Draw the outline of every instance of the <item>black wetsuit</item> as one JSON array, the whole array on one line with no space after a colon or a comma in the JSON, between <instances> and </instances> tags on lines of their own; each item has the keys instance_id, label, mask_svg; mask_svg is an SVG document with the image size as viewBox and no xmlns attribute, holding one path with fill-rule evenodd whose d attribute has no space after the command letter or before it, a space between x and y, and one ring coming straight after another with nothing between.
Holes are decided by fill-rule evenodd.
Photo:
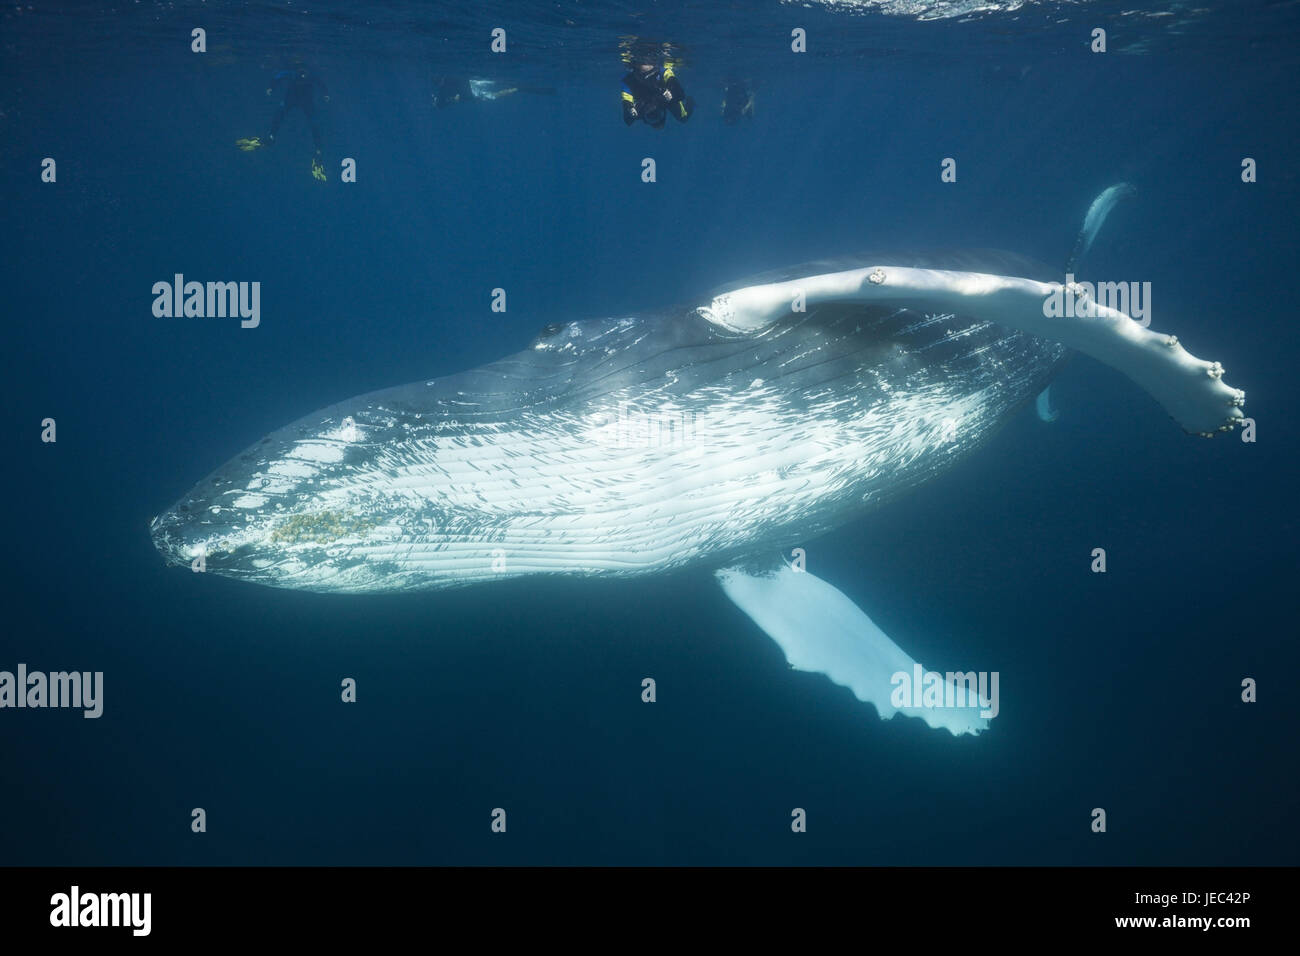
<instances>
[{"instance_id":1,"label":"black wetsuit","mask_svg":"<svg viewBox=\"0 0 1300 956\"><path fill-rule=\"evenodd\" d=\"M468 102L474 99L473 91L468 77L445 76L440 79L434 94L434 105L438 108L443 108L458 102Z\"/></svg>"},{"instance_id":2,"label":"black wetsuit","mask_svg":"<svg viewBox=\"0 0 1300 956\"><path fill-rule=\"evenodd\" d=\"M655 70L647 74L635 69L622 78L622 102L624 123L630 126L639 118L654 128L663 128L668 113L683 123L688 119L691 111L691 104L679 82L670 70ZM671 100L663 98L664 89L672 94Z\"/></svg>"},{"instance_id":3,"label":"black wetsuit","mask_svg":"<svg viewBox=\"0 0 1300 956\"><path fill-rule=\"evenodd\" d=\"M323 82L317 77L304 70L293 70L278 72L272 82L272 89L277 83L285 82L285 88L283 98L272 119L270 134L270 140L274 140L288 111L295 108L301 108L309 123L316 152L321 152L322 144L320 127L316 117L314 95L318 89L322 95L328 95Z\"/></svg>"},{"instance_id":4,"label":"black wetsuit","mask_svg":"<svg viewBox=\"0 0 1300 956\"><path fill-rule=\"evenodd\" d=\"M728 126L736 123L743 117L752 116L752 93L745 82L731 82L725 86L722 112L724 121Z\"/></svg>"}]
</instances>

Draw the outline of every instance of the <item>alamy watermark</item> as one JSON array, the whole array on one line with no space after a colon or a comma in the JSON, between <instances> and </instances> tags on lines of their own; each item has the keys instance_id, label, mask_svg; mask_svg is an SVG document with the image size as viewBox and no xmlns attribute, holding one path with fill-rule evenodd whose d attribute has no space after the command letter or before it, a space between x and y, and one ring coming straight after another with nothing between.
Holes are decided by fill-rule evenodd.
<instances>
[{"instance_id":1,"label":"alamy watermark","mask_svg":"<svg viewBox=\"0 0 1300 956\"><path fill-rule=\"evenodd\" d=\"M1076 282L1073 273L1067 273L1065 285L1056 287L1044 298L1043 315L1049 318L1081 318L1096 317L1099 306L1110 308L1129 316L1144 327L1149 327L1151 320L1151 282Z\"/></svg>"},{"instance_id":2,"label":"alamy watermark","mask_svg":"<svg viewBox=\"0 0 1300 956\"><path fill-rule=\"evenodd\" d=\"M78 885L72 885L68 893L57 893L51 896L50 924L54 927L130 927L134 936L148 936L151 931L151 893L83 893Z\"/></svg>"},{"instance_id":3,"label":"alamy watermark","mask_svg":"<svg viewBox=\"0 0 1300 956\"><path fill-rule=\"evenodd\" d=\"M48 674L38 671L29 672L25 663L18 663L16 672L0 671L0 708L83 708L83 718L101 717L103 708L103 672L52 672Z\"/></svg>"},{"instance_id":4,"label":"alamy watermark","mask_svg":"<svg viewBox=\"0 0 1300 956\"><path fill-rule=\"evenodd\" d=\"M177 273L173 282L161 281L154 283L151 291L154 296L153 315L160 318L183 317L212 318L240 317L242 328L256 328L260 323L260 281L212 282L185 281L183 275Z\"/></svg>"},{"instance_id":5,"label":"alamy watermark","mask_svg":"<svg viewBox=\"0 0 1300 956\"><path fill-rule=\"evenodd\" d=\"M945 672L925 671L919 663L913 665L913 672L897 671L891 676L891 704L897 709L920 708L981 708L979 716L988 719L996 717L999 711L999 672Z\"/></svg>"},{"instance_id":6,"label":"alamy watermark","mask_svg":"<svg viewBox=\"0 0 1300 956\"><path fill-rule=\"evenodd\" d=\"M627 403L621 403L612 424L615 445L619 447L667 447L687 444L696 441L696 415L694 410L646 409Z\"/></svg>"}]
</instances>

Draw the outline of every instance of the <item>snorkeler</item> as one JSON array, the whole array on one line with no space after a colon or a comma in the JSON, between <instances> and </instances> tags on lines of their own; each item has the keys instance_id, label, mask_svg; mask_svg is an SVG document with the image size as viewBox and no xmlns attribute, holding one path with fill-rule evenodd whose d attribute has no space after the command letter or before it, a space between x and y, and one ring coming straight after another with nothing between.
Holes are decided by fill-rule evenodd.
<instances>
[{"instance_id":1,"label":"snorkeler","mask_svg":"<svg viewBox=\"0 0 1300 956\"><path fill-rule=\"evenodd\" d=\"M270 132L265 142L259 137L236 140L236 146L243 151L252 151L273 143L287 113L294 108L301 109L309 122L315 151L311 166L312 177L320 181L326 181L325 170L320 160L322 147L321 132L316 116L314 97L318 89L325 103L329 101L329 96L322 81L302 65L293 69L279 71L273 78L271 86L265 91L269 97L282 82L285 86L282 99L272 119Z\"/></svg>"},{"instance_id":2,"label":"snorkeler","mask_svg":"<svg viewBox=\"0 0 1300 956\"><path fill-rule=\"evenodd\" d=\"M674 63L666 59L661 69L657 67L653 58L643 56L632 60L632 68L622 79L622 106L624 123L630 126L639 118L655 129L663 128L668 113L681 122L686 122L693 109L693 101L688 97L674 74Z\"/></svg>"},{"instance_id":3,"label":"snorkeler","mask_svg":"<svg viewBox=\"0 0 1300 956\"><path fill-rule=\"evenodd\" d=\"M738 80L729 80L724 87L724 97L722 105L722 116L725 124L734 125L743 117L752 119L754 112L754 93L748 81Z\"/></svg>"},{"instance_id":4,"label":"snorkeler","mask_svg":"<svg viewBox=\"0 0 1300 956\"><path fill-rule=\"evenodd\" d=\"M442 109L455 103L476 102L501 99L515 93L525 93L543 95L555 94L555 88L529 85L517 85L507 86L499 81L453 76L443 76L439 78L432 96L435 107Z\"/></svg>"}]
</instances>

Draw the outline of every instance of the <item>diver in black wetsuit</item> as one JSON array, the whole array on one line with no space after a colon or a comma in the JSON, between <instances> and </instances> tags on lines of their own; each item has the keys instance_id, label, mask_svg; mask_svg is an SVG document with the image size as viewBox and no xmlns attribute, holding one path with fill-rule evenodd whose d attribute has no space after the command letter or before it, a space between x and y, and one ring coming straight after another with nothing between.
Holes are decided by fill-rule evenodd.
<instances>
[{"instance_id":1,"label":"diver in black wetsuit","mask_svg":"<svg viewBox=\"0 0 1300 956\"><path fill-rule=\"evenodd\" d=\"M724 98L722 106L722 114L725 125L734 125L742 118L752 118L754 113L754 93L747 80L729 80L724 88Z\"/></svg>"},{"instance_id":2,"label":"diver in black wetsuit","mask_svg":"<svg viewBox=\"0 0 1300 956\"><path fill-rule=\"evenodd\" d=\"M318 76L310 73L304 68L297 69L281 71L274 76L271 87L267 89L267 95L271 95L277 85L284 83L284 92L282 100L272 120L269 139L273 143L286 114L292 109L297 108L302 110L309 123L316 152L321 152L321 135L315 112L314 93L319 90L325 102L329 102L329 96L323 83Z\"/></svg>"},{"instance_id":3,"label":"diver in black wetsuit","mask_svg":"<svg viewBox=\"0 0 1300 956\"><path fill-rule=\"evenodd\" d=\"M279 71L273 78L271 86L267 88L266 95L272 95L277 87L283 84L284 90L281 101L272 119L269 135L265 143L258 137L236 140L237 147L244 151L251 151L274 143L285 116L292 109L300 109L308 120L315 149L311 170L314 178L325 181L324 168L320 161L322 142L320 127L316 116L315 93L319 90L324 101L329 102L329 96L324 84L319 78L304 67L299 66L292 69Z\"/></svg>"},{"instance_id":4,"label":"diver in black wetsuit","mask_svg":"<svg viewBox=\"0 0 1300 956\"><path fill-rule=\"evenodd\" d=\"M523 93L541 95L551 95L555 93L555 88L515 83L507 86L504 82L463 76L444 75L438 79L432 97L435 107L441 109L454 104L497 100L516 93Z\"/></svg>"},{"instance_id":5,"label":"diver in black wetsuit","mask_svg":"<svg viewBox=\"0 0 1300 956\"><path fill-rule=\"evenodd\" d=\"M469 101L473 99L473 93L468 76L441 76L437 82L433 97L435 107L442 109L456 103Z\"/></svg>"},{"instance_id":6,"label":"diver in black wetsuit","mask_svg":"<svg viewBox=\"0 0 1300 956\"><path fill-rule=\"evenodd\" d=\"M671 61L666 61L660 70L652 59L641 59L634 62L632 68L622 79L622 107L624 123L630 127L638 118L655 129L663 128L668 113L681 122L686 122L693 109L693 101L685 93L675 75Z\"/></svg>"}]
</instances>

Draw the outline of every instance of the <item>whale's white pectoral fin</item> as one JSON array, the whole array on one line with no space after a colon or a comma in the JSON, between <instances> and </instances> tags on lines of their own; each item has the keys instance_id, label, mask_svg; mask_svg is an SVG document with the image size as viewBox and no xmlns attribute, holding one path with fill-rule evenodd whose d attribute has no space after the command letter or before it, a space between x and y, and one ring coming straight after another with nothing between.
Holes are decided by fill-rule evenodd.
<instances>
[{"instance_id":1,"label":"whale's white pectoral fin","mask_svg":"<svg viewBox=\"0 0 1300 956\"><path fill-rule=\"evenodd\" d=\"M697 310L705 319L732 332L752 333L766 328L791 312L791 302L800 296L808 307L831 303L915 303L927 310L970 316L1064 344L1121 371L1152 395L1186 431L1206 436L1231 429L1243 416L1244 393L1223 383L1220 363L1200 360L1183 349L1176 336L1153 332L1118 310L1089 300L1085 316L1065 316L1052 307L1064 296L1076 295L1079 289L1012 276L883 265L742 288L716 297L709 306Z\"/></svg>"},{"instance_id":2,"label":"whale's white pectoral fin","mask_svg":"<svg viewBox=\"0 0 1300 956\"><path fill-rule=\"evenodd\" d=\"M858 699L873 705L884 720L900 714L922 718L931 728L948 730L953 734L977 734L988 728L990 718L996 715L996 692L992 706L987 698L971 706L954 706L965 699L965 691L951 695L939 706L902 706L922 702L921 687L914 686L923 670L841 591L811 574L785 566L766 574L733 567L715 572L725 594L780 646L794 669L825 674L835 683L848 687ZM953 685L945 684L940 690L949 692Z\"/></svg>"},{"instance_id":3,"label":"whale's white pectoral fin","mask_svg":"<svg viewBox=\"0 0 1300 956\"><path fill-rule=\"evenodd\" d=\"M1036 399L1036 412L1039 419L1046 423L1051 423L1057 420L1059 413L1051 404L1050 385L1041 391Z\"/></svg>"}]
</instances>

